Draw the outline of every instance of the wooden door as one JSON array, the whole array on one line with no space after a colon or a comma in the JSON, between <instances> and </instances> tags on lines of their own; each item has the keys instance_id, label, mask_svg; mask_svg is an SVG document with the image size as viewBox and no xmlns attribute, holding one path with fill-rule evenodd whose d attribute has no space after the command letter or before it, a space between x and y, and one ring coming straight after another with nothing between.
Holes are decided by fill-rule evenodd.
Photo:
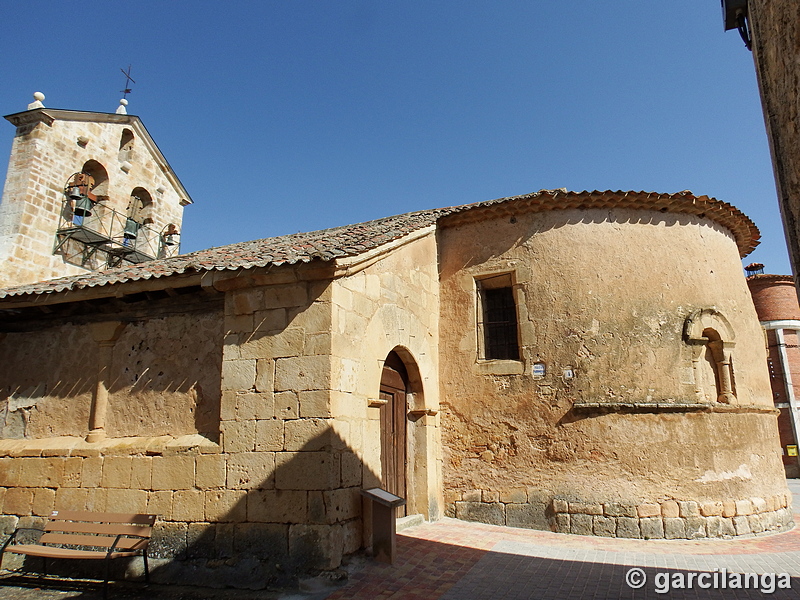
<instances>
[{"instance_id":1,"label":"wooden door","mask_svg":"<svg viewBox=\"0 0 800 600\"><path fill-rule=\"evenodd\" d=\"M397 365L387 359L382 375L379 397L387 402L381 407L381 453L382 487L395 495L406 498L406 471L407 467L406 436L406 422L407 416L405 371L401 362ZM405 516L405 506L398 507L398 516Z\"/></svg>"}]
</instances>

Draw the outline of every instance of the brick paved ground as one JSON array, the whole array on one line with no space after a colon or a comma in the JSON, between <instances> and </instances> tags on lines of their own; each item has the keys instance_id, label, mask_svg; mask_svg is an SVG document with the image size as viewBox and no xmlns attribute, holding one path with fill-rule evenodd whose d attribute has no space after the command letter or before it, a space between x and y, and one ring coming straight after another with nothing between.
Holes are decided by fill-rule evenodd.
<instances>
[{"instance_id":1,"label":"brick paved ground","mask_svg":"<svg viewBox=\"0 0 800 600\"><path fill-rule=\"evenodd\" d=\"M575 598L669 598L673 599L694 598L796 598L800 589L800 526L786 533L725 540L636 540L587 537L501 527L445 519L439 522L411 528L398 534L398 559L393 566L370 564L352 575L347 585L328 596L327 600L417 599L436 600L520 600L532 598L570 599ZM701 589L694 580L691 589L673 589L676 576L688 586L689 571L704 571L714 573L716 569L718 583L725 573L789 573L792 589L764 593L770 588L769 579L747 582L749 589ZM634 590L626 584L626 574L634 566L641 567L648 580L642 588ZM800 524L800 482L793 480L789 484L795 498L795 521ZM665 575L670 585L669 593L657 593L666 589Z\"/></svg>"},{"instance_id":2,"label":"brick paved ground","mask_svg":"<svg viewBox=\"0 0 800 600\"><path fill-rule=\"evenodd\" d=\"M786 533L728 540L637 540L588 537L492 526L447 519L401 531L398 537L398 558L393 566L362 560L353 561L350 578L344 586L334 590L319 588L312 593L283 593L226 591L154 586L146 591L132 584L116 587L111 597L135 600L162 598L173 600L197 600L208 598L246 600L438 600L617 599L669 598L674 599L778 599L797 598L800 591L800 527ZM758 573L758 582L748 581L749 589L700 589L695 580L691 589L665 589L664 575L672 585L676 576L687 585L690 571L717 572L718 579L725 573ZM101 597L93 586L70 590L51 587L43 589L10 585L0 585L0 600L49 600L73 598L92 600ZM762 573L790 573L791 589L767 593L769 580L761 580ZM648 580L641 589L631 589L626 583L626 576L632 567L640 567ZM800 524L800 481L789 482L795 497L795 520Z\"/></svg>"}]
</instances>

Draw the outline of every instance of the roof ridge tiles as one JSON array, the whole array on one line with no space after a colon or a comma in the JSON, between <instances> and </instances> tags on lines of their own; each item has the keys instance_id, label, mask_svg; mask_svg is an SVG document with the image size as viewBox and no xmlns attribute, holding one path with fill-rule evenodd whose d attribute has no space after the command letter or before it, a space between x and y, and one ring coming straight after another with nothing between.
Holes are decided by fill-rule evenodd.
<instances>
[{"instance_id":1,"label":"roof ridge tiles","mask_svg":"<svg viewBox=\"0 0 800 600\"><path fill-rule=\"evenodd\" d=\"M757 245L760 234L752 221L732 205L706 196L697 196L687 190L670 194L660 194L655 192L611 190L574 192L557 189L546 190L463 205L417 211L362 222L303 233L299 232L200 250L170 258L67 277L0 290L0 298L49 293L185 274L294 264L358 255L437 223L452 224L476 219L485 214L512 213L518 210L538 212L551 210L603 208L636 208L694 214L713 220L732 232L743 257ZM654 206L657 200L664 202L662 206Z\"/></svg>"}]
</instances>

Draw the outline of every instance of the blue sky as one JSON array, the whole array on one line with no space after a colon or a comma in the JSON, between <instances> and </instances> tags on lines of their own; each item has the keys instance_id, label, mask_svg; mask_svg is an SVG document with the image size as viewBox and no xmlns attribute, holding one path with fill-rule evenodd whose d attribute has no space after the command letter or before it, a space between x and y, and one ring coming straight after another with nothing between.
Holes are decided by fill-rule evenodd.
<instances>
[{"instance_id":1,"label":"blue sky","mask_svg":"<svg viewBox=\"0 0 800 600\"><path fill-rule=\"evenodd\" d=\"M474 202L550 188L639 190L673 192L687 189L732 203L753 219L762 231L762 245L744 261L765 262L769 273L790 273L752 58L736 32L723 32L719 0L524 2L520 1L418 0L269 1L220 3L163 1L12 3L5 6L0 51L0 112L8 114L24 110L34 91L43 91L48 107L106 112L115 111L125 80L119 69L130 64L135 81L128 111L141 117L196 203L185 210L183 251L352 223L415 210ZM0 155L7 157L15 129L0 123Z\"/></svg>"}]
</instances>

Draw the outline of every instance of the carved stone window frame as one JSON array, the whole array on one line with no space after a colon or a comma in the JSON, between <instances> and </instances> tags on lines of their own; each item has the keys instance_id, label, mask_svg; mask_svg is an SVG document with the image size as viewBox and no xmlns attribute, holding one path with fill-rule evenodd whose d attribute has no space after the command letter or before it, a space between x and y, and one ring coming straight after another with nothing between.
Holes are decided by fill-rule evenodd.
<instances>
[{"instance_id":1,"label":"carved stone window frame","mask_svg":"<svg viewBox=\"0 0 800 600\"><path fill-rule=\"evenodd\" d=\"M732 364L732 351L735 346L735 333L728 319L718 310L714 308L705 308L693 311L686 319L684 325L684 340L692 349L692 366L695 383L695 393L701 402L705 401L705 395L702 384L701 360L705 350L709 349L714 360L717 379L717 403L732 404L736 402L735 387Z\"/></svg>"}]
</instances>

